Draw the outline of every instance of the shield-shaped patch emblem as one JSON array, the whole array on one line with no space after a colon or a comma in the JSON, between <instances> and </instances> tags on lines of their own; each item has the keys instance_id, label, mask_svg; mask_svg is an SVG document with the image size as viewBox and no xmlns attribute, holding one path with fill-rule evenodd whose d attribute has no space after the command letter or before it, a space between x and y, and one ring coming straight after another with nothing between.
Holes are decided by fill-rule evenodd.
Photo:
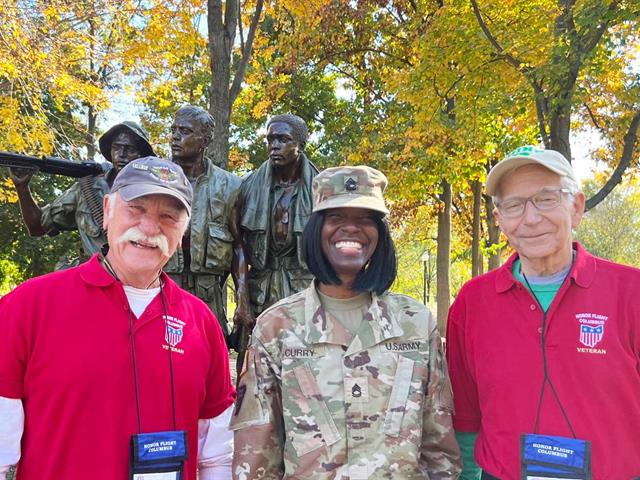
<instances>
[{"instance_id":1,"label":"shield-shaped patch emblem","mask_svg":"<svg viewBox=\"0 0 640 480\"><path fill-rule=\"evenodd\" d=\"M165 341L171 346L174 347L182 340L183 332L183 328L176 328L166 325Z\"/></svg>"},{"instance_id":2,"label":"shield-shaped patch emblem","mask_svg":"<svg viewBox=\"0 0 640 480\"><path fill-rule=\"evenodd\" d=\"M580 337L579 339L582 344L592 349L596 344L602 340L603 334L604 325L600 325L595 327L588 326L583 324L584 325L580 325Z\"/></svg>"}]
</instances>

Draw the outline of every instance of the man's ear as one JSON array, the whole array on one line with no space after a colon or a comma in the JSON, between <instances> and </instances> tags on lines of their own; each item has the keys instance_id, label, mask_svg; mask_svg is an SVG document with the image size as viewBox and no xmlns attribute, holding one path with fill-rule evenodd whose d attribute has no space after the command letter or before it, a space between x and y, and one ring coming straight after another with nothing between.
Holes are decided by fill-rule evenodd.
<instances>
[{"instance_id":1,"label":"man's ear","mask_svg":"<svg viewBox=\"0 0 640 480\"><path fill-rule=\"evenodd\" d=\"M571 210L571 223L572 229L577 228L580 224L585 211L586 198L583 192L578 192L573 196L573 200Z\"/></svg>"},{"instance_id":2,"label":"man's ear","mask_svg":"<svg viewBox=\"0 0 640 480\"><path fill-rule=\"evenodd\" d=\"M499 213L498 209L494 207L494 208L491 213L492 217L494 221L494 224L500 228L501 228L499 217Z\"/></svg>"},{"instance_id":3,"label":"man's ear","mask_svg":"<svg viewBox=\"0 0 640 480\"><path fill-rule=\"evenodd\" d=\"M210 144L212 140L212 135L204 135L203 138L203 148L205 151Z\"/></svg>"}]
</instances>

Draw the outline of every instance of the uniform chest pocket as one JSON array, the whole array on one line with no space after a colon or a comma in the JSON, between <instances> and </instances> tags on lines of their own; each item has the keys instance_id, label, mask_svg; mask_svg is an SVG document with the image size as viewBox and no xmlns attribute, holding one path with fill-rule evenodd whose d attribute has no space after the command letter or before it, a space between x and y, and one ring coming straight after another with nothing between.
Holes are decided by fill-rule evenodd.
<instances>
[{"instance_id":1,"label":"uniform chest pocket","mask_svg":"<svg viewBox=\"0 0 640 480\"><path fill-rule=\"evenodd\" d=\"M321 393L318 383L309 365L302 362L283 371L283 404L286 434L297 456L302 456L325 445L331 445L338 441L341 437Z\"/></svg>"},{"instance_id":2,"label":"uniform chest pocket","mask_svg":"<svg viewBox=\"0 0 640 480\"><path fill-rule=\"evenodd\" d=\"M426 359L416 360L399 354L394 380L383 427L383 432L390 437L402 437L420 445L422 434L422 419L429 369Z\"/></svg>"},{"instance_id":3,"label":"uniform chest pocket","mask_svg":"<svg viewBox=\"0 0 640 480\"><path fill-rule=\"evenodd\" d=\"M205 267L209 269L213 269L217 268L228 271L230 269L233 253L233 238L227 227L218 223L210 222L208 226L207 248L206 253Z\"/></svg>"},{"instance_id":4,"label":"uniform chest pocket","mask_svg":"<svg viewBox=\"0 0 640 480\"><path fill-rule=\"evenodd\" d=\"M77 209L75 218L78 229L85 232L89 237L96 238L100 236L100 229L96 223L94 219L92 214L87 205L83 205Z\"/></svg>"}]
</instances>

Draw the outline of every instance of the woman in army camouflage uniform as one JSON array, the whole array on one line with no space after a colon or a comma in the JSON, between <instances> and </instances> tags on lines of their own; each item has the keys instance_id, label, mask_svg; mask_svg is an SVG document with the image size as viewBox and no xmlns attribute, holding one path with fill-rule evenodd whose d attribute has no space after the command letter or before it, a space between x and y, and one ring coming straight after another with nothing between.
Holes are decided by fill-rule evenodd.
<instances>
[{"instance_id":1,"label":"woman in army camouflage uniform","mask_svg":"<svg viewBox=\"0 0 640 480\"><path fill-rule=\"evenodd\" d=\"M387 183L385 175L369 167L333 167L320 173L313 181L314 209L303 235L304 259L316 279L309 288L274 305L258 318L248 355L247 370L241 375L232 426L235 431L234 479L271 478L356 479L384 478L405 479L421 478L446 479L459 477L460 458L451 423L452 404L451 391L435 320L429 311L421 304L408 297L387 292L396 277L395 249L384 217L388 213L382 193Z\"/></svg>"}]
</instances>

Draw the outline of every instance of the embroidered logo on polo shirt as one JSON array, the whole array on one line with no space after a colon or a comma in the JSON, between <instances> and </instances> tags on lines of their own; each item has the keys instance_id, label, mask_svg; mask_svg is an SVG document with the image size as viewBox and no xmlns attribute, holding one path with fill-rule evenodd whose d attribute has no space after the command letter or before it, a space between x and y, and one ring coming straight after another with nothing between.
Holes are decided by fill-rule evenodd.
<instances>
[{"instance_id":1,"label":"embroidered logo on polo shirt","mask_svg":"<svg viewBox=\"0 0 640 480\"><path fill-rule=\"evenodd\" d=\"M183 339L185 322L182 321L174 317L165 315L164 317L165 321L165 340L166 344L162 347L167 350L169 349L173 352L184 354L184 350L176 347Z\"/></svg>"},{"instance_id":2,"label":"embroidered logo on polo shirt","mask_svg":"<svg viewBox=\"0 0 640 480\"><path fill-rule=\"evenodd\" d=\"M607 354L606 349L600 348L594 348L602 341L605 331L605 326L609 316L593 313L579 313L575 315L579 328L578 340L585 347L577 347L578 353L603 354Z\"/></svg>"}]
</instances>

